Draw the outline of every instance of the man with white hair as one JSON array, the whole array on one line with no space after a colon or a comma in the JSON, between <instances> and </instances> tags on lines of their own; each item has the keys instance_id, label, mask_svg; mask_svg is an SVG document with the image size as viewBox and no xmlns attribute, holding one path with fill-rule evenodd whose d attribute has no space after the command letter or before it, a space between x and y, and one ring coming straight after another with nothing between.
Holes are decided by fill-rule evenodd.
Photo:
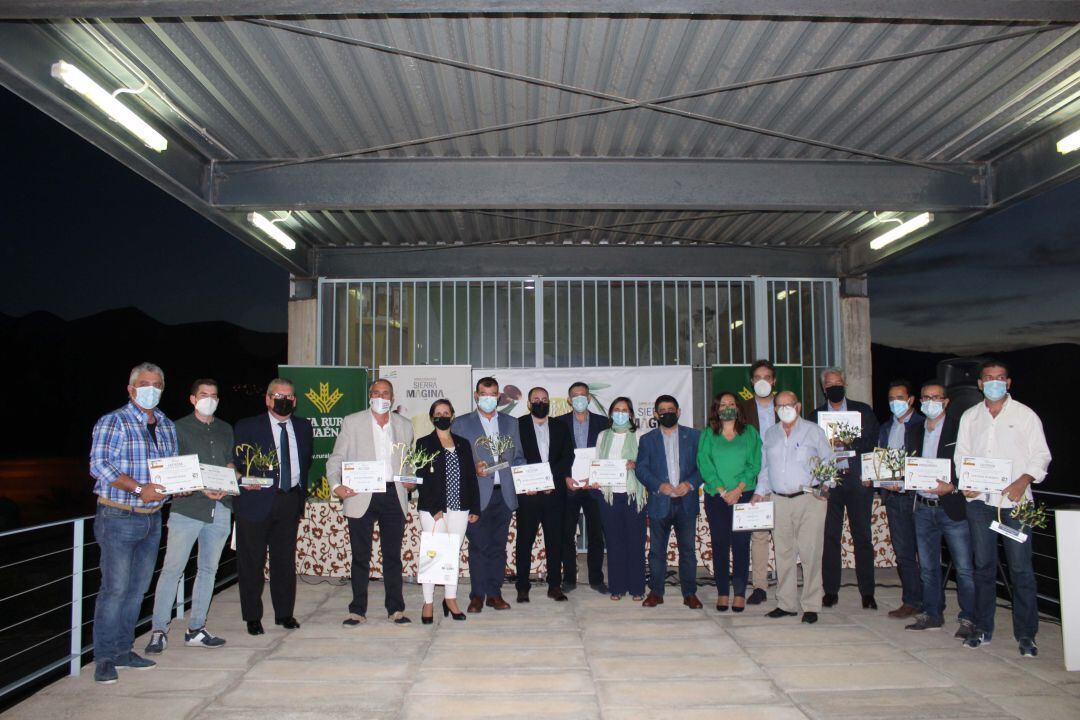
<instances>
[{"instance_id":1,"label":"man with white hair","mask_svg":"<svg viewBox=\"0 0 1080 720\"><path fill-rule=\"evenodd\" d=\"M143 363L132 369L127 386L128 402L122 407L101 417L94 426L89 461L90 474L95 480L93 492L98 496L94 532L100 551L101 582L94 613L93 636L95 659L95 682L110 685L118 680L117 668L150 669L157 664L133 652L134 633L143 598L149 587L159 548L161 532L161 508L165 498L162 486L150 482L148 459L176 456L178 443L174 425L157 407L164 388L164 372L152 363Z\"/></svg>"}]
</instances>

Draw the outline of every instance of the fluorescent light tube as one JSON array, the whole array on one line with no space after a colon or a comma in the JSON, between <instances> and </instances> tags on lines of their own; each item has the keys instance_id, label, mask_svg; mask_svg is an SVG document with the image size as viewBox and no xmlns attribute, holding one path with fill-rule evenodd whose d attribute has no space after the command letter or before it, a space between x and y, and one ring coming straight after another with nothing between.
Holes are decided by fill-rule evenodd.
<instances>
[{"instance_id":1,"label":"fluorescent light tube","mask_svg":"<svg viewBox=\"0 0 1080 720\"><path fill-rule=\"evenodd\" d=\"M292 250L296 248L296 242L280 229L266 217L256 212L248 213L247 219L256 227L278 243L287 250Z\"/></svg>"},{"instance_id":2,"label":"fluorescent light tube","mask_svg":"<svg viewBox=\"0 0 1080 720\"><path fill-rule=\"evenodd\" d=\"M890 230L874 239L870 243L870 249L879 250L891 243L927 225L933 221L933 214L929 213L922 213Z\"/></svg>"},{"instance_id":3,"label":"fluorescent light tube","mask_svg":"<svg viewBox=\"0 0 1080 720\"><path fill-rule=\"evenodd\" d=\"M146 146L158 152L164 151L167 147L167 139L76 67L64 61L58 61L51 66L51 75L67 87L83 97L142 141Z\"/></svg>"},{"instance_id":4,"label":"fluorescent light tube","mask_svg":"<svg viewBox=\"0 0 1080 720\"><path fill-rule=\"evenodd\" d=\"M1077 130L1058 141L1056 145L1057 151L1062 154L1066 154L1074 151L1080 148L1080 130Z\"/></svg>"}]
</instances>

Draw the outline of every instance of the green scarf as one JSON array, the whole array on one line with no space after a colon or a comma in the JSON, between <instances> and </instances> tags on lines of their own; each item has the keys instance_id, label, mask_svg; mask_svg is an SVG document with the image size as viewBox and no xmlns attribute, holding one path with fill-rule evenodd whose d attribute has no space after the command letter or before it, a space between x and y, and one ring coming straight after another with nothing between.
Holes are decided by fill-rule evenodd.
<instances>
[{"instance_id":1,"label":"green scarf","mask_svg":"<svg viewBox=\"0 0 1080 720\"><path fill-rule=\"evenodd\" d=\"M627 460L636 461L638 450L636 433L610 429L604 431L600 437L598 447L598 458L607 459L613 440L613 434L617 432L626 434L622 449L622 458ZM626 485L628 499L632 500L639 512L645 507L647 500L647 492L645 488L637 479L634 470L628 468L627 472ZM610 487L601 489L605 500L609 505L613 503L613 493Z\"/></svg>"}]
</instances>

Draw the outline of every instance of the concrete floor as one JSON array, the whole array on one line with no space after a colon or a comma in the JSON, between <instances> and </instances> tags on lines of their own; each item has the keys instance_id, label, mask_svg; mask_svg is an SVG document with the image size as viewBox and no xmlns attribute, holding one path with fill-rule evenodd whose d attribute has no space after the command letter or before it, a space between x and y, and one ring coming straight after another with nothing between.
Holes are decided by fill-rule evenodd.
<instances>
[{"instance_id":1,"label":"concrete floor","mask_svg":"<svg viewBox=\"0 0 1080 720\"><path fill-rule=\"evenodd\" d=\"M855 588L843 588L839 607L824 611L815 626L762 617L772 602L738 615L715 612L715 590L703 587L699 594L707 609L692 611L682 606L677 588L668 588L666 605L646 610L628 598L616 603L580 584L568 603L553 603L535 586L531 604L518 606L511 585L503 593L515 607L502 613L489 609L460 623L438 616L433 626L420 625L420 587L406 584L406 601L414 624L400 628L384 621L381 583L373 583L369 624L352 629L341 628L349 596L348 586L300 583L296 615L303 627L289 633L268 622L266 635L251 638L243 629L235 586L215 598L208 627L229 642L215 651L182 646L182 627L173 626L172 644L152 671L122 671L119 684L95 686L90 665L80 677L60 680L4 714L3 720L50 718L160 720L187 718L282 720L297 718L611 718L882 718L1027 718L1049 720L1080 718L1080 673L1064 671L1059 627L1045 623L1039 632L1040 658L1022 660L1012 639L1009 615L1001 610L992 646L968 651L946 631L913 633L885 614L898 604L898 588L878 588L879 611L862 611ZM137 639L136 650L142 652L146 636Z\"/></svg>"}]
</instances>

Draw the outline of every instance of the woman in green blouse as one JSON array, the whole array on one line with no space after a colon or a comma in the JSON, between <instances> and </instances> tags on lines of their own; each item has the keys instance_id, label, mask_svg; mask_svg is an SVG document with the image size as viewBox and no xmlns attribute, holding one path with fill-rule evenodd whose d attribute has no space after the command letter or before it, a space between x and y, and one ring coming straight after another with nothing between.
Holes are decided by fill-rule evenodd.
<instances>
[{"instance_id":1,"label":"woman in green blouse","mask_svg":"<svg viewBox=\"0 0 1080 720\"><path fill-rule=\"evenodd\" d=\"M749 567L750 532L732 532L734 504L750 502L761 465L762 443L758 431L746 422L735 394L728 390L716 395L710 407L708 426L700 435L697 461L705 489L704 504L712 541L714 572L718 595L716 608L720 613L728 610L730 589L734 586L734 612L742 612L745 606L745 596ZM729 569L729 553L733 560Z\"/></svg>"}]
</instances>

